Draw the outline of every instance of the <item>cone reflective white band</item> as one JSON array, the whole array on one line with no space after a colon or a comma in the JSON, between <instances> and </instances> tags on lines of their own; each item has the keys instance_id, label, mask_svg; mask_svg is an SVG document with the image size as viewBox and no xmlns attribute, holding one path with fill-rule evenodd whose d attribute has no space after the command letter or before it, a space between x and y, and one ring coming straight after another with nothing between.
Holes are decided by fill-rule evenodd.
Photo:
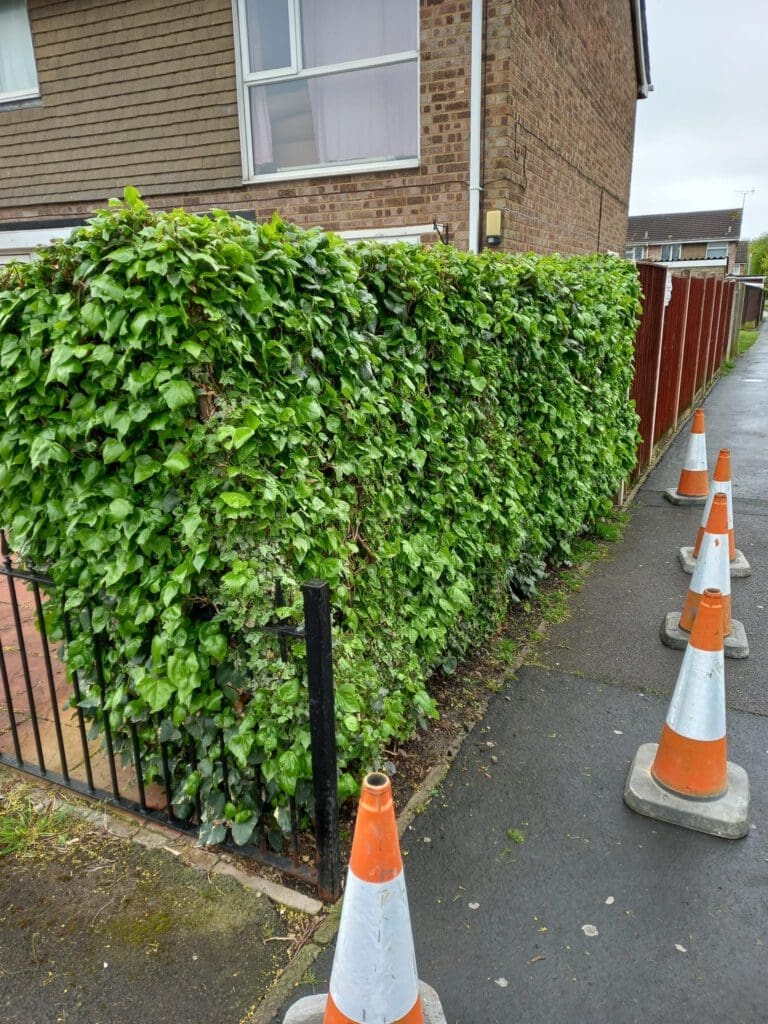
<instances>
[{"instance_id":1,"label":"cone reflective white band","mask_svg":"<svg viewBox=\"0 0 768 1024\"><path fill-rule=\"evenodd\" d=\"M362 881L349 871L347 880L330 984L330 994L338 1010L352 1021L368 1024L391 1024L405 1017L419 998L419 985L403 871L390 881L382 883ZM343 985L335 984L338 978L343 978Z\"/></svg>"},{"instance_id":2,"label":"cone reflective white band","mask_svg":"<svg viewBox=\"0 0 768 1024\"><path fill-rule=\"evenodd\" d=\"M707 471L706 436L704 433L692 432L689 436L688 446L684 462L684 470L696 472Z\"/></svg>"},{"instance_id":3,"label":"cone reflective white band","mask_svg":"<svg viewBox=\"0 0 768 1024\"><path fill-rule=\"evenodd\" d=\"M701 522L701 528L705 529L710 514L715 494L722 493L726 495L727 503L727 521L729 530L734 529L733 515L732 492L732 485L730 480L726 481L721 481L714 478L711 483L704 509Z\"/></svg>"},{"instance_id":4,"label":"cone reflective white band","mask_svg":"<svg viewBox=\"0 0 768 1024\"><path fill-rule=\"evenodd\" d=\"M675 733L691 740L712 741L720 739L726 735L726 718L723 653L700 650L689 644L686 649L676 685L669 707L666 722Z\"/></svg>"},{"instance_id":5,"label":"cone reflective white band","mask_svg":"<svg viewBox=\"0 0 768 1024\"><path fill-rule=\"evenodd\" d=\"M721 591L724 597L731 597L731 584L730 569L728 557L728 534L721 534L705 533L702 543L700 554L690 584L690 590L700 594L707 588L715 588ZM721 551L725 551L724 558Z\"/></svg>"}]
</instances>

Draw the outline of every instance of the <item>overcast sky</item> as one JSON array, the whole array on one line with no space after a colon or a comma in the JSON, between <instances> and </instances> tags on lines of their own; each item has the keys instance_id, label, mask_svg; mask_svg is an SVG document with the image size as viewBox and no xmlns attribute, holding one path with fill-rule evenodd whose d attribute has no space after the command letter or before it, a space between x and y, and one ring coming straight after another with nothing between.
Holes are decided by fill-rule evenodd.
<instances>
[{"instance_id":1,"label":"overcast sky","mask_svg":"<svg viewBox=\"0 0 768 1024\"><path fill-rule=\"evenodd\" d=\"M651 73L654 90L647 99L638 102L630 214L647 214L741 207L742 197L737 190L755 188L754 194L746 196L741 238L754 238L768 231L768 0L646 0Z\"/></svg>"}]
</instances>

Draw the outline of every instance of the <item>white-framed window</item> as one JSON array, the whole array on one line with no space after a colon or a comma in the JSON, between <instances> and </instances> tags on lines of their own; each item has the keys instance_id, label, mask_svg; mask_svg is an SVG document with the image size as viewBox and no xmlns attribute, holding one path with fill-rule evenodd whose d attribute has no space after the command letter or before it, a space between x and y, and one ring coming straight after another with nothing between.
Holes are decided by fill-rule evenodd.
<instances>
[{"instance_id":1,"label":"white-framed window","mask_svg":"<svg viewBox=\"0 0 768 1024\"><path fill-rule=\"evenodd\" d=\"M245 177L258 181L417 166L419 153L419 105L418 0L234 0L239 43L238 65Z\"/></svg>"},{"instance_id":2,"label":"white-framed window","mask_svg":"<svg viewBox=\"0 0 768 1024\"><path fill-rule=\"evenodd\" d=\"M723 258L727 258L728 252L728 247L727 243L707 242L706 259Z\"/></svg>"},{"instance_id":3,"label":"white-framed window","mask_svg":"<svg viewBox=\"0 0 768 1024\"><path fill-rule=\"evenodd\" d=\"M671 244L663 244L661 247L661 261L671 261L681 259L682 253L682 245L679 243L673 243Z\"/></svg>"},{"instance_id":4,"label":"white-framed window","mask_svg":"<svg viewBox=\"0 0 768 1024\"><path fill-rule=\"evenodd\" d=\"M645 257L645 246L641 245L637 245L635 246L627 246L625 250L625 258L629 260L643 260Z\"/></svg>"},{"instance_id":5,"label":"white-framed window","mask_svg":"<svg viewBox=\"0 0 768 1024\"><path fill-rule=\"evenodd\" d=\"M26 0L0 0L0 104L32 98L39 96L39 91L33 45Z\"/></svg>"},{"instance_id":6,"label":"white-framed window","mask_svg":"<svg viewBox=\"0 0 768 1024\"><path fill-rule=\"evenodd\" d=\"M73 225L49 228L35 228L4 230L0 230L0 265L6 264L12 260L20 260L27 262L32 259L37 249L48 245L56 239L69 237L74 229Z\"/></svg>"}]
</instances>

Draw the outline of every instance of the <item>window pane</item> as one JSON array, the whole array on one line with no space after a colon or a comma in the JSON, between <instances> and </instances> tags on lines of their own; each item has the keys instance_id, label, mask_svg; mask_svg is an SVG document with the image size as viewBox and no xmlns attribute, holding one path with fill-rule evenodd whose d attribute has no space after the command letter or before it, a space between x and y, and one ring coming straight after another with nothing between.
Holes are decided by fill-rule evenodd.
<instances>
[{"instance_id":1,"label":"window pane","mask_svg":"<svg viewBox=\"0 0 768 1024\"><path fill-rule=\"evenodd\" d=\"M38 87L33 47L25 0L0 0L0 95L36 92Z\"/></svg>"},{"instance_id":2,"label":"window pane","mask_svg":"<svg viewBox=\"0 0 768 1024\"><path fill-rule=\"evenodd\" d=\"M252 87L250 91L251 121L255 168L258 175L293 168L414 158L418 155L418 82L416 61L409 63Z\"/></svg>"},{"instance_id":3,"label":"window pane","mask_svg":"<svg viewBox=\"0 0 768 1024\"><path fill-rule=\"evenodd\" d=\"M418 49L417 30L418 0L301 0L301 25L304 68L317 67Z\"/></svg>"},{"instance_id":4,"label":"window pane","mask_svg":"<svg viewBox=\"0 0 768 1024\"><path fill-rule=\"evenodd\" d=\"M249 71L253 73L292 67L288 0L245 0L248 41Z\"/></svg>"},{"instance_id":5,"label":"window pane","mask_svg":"<svg viewBox=\"0 0 768 1024\"><path fill-rule=\"evenodd\" d=\"M722 258L727 256L727 244L718 244L708 243L706 252L707 258Z\"/></svg>"}]
</instances>

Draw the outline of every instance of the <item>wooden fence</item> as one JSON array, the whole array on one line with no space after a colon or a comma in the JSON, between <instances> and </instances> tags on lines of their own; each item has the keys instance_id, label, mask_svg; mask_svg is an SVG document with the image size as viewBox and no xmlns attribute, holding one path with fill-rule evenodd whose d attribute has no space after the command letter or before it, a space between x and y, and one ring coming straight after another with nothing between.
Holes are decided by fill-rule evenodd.
<instances>
[{"instance_id":1,"label":"wooden fence","mask_svg":"<svg viewBox=\"0 0 768 1024\"><path fill-rule=\"evenodd\" d=\"M631 391L640 419L641 441L638 448L638 460L630 485L642 476L652 464L654 457L695 404L701 399L730 353L740 325L733 317L735 283L714 278L685 277L671 273L664 266L639 263L638 268L643 294L643 310L636 338L635 355L635 376Z\"/></svg>"}]
</instances>

